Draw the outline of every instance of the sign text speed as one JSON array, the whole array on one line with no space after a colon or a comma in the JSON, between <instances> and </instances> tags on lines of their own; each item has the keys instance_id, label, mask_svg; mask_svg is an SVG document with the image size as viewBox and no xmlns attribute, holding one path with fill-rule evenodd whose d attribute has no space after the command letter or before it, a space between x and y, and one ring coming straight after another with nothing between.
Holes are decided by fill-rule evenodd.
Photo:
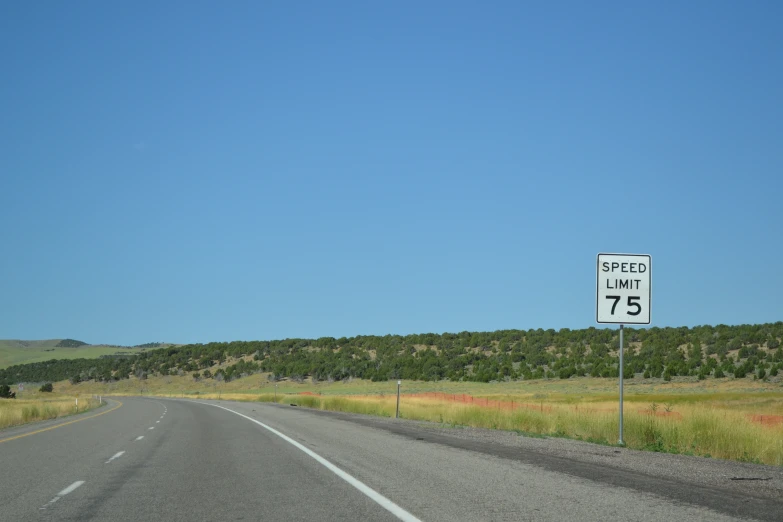
<instances>
[{"instance_id":1,"label":"sign text speed","mask_svg":"<svg viewBox=\"0 0 783 522\"><path fill-rule=\"evenodd\" d=\"M651 256L647 255L627 254L599 254L597 261L597 323L639 324L650 324L651 286Z\"/></svg>"}]
</instances>

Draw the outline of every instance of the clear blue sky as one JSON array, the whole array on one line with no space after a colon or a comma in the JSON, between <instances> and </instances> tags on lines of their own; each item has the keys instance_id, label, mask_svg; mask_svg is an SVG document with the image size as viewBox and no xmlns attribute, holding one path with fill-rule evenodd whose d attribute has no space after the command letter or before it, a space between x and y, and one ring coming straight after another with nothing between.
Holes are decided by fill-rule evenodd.
<instances>
[{"instance_id":1,"label":"clear blue sky","mask_svg":"<svg viewBox=\"0 0 783 522\"><path fill-rule=\"evenodd\" d=\"M186 342L523 328L579 328L595 325L595 257L598 252L650 253L653 257L653 326L774 322L783 319L783 5L779 2L264 2L93 2L4 2L0 10L0 338L75 338L94 343Z\"/></svg>"}]
</instances>

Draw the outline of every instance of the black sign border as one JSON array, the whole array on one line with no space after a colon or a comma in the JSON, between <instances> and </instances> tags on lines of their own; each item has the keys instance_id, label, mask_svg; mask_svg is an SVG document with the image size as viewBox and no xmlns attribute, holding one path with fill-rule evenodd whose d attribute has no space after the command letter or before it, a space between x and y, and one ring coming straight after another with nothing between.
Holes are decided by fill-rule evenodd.
<instances>
[{"instance_id":1,"label":"black sign border","mask_svg":"<svg viewBox=\"0 0 783 522\"><path fill-rule=\"evenodd\" d=\"M637 254L615 253L598 253L596 257L596 265L597 269L596 274L596 306L595 310L596 324L636 324L647 325L651 324L652 314L651 304L652 290L652 271L651 254ZM649 313L647 322L632 322L610 321L599 321L598 315L599 297L599 282L600 260L600 256L615 256L638 257L646 257L649 261L649 284L648 307Z\"/></svg>"}]
</instances>

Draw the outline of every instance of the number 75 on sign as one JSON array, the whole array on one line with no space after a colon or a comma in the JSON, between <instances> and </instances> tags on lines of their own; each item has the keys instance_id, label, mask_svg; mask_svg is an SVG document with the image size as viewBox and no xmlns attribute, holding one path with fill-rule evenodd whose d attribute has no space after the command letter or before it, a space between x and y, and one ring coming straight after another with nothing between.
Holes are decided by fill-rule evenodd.
<instances>
[{"instance_id":1,"label":"number 75 on sign","mask_svg":"<svg viewBox=\"0 0 783 522\"><path fill-rule=\"evenodd\" d=\"M596 304L596 319L598 323L627 324L650 324L651 312L651 256L636 254L606 254L602 253L597 255Z\"/></svg>"}]
</instances>

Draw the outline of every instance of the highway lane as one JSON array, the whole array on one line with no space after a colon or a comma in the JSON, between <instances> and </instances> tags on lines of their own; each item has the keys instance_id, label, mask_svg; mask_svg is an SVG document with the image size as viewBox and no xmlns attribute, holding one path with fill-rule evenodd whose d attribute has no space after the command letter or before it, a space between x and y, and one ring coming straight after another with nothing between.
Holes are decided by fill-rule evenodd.
<instances>
[{"instance_id":1,"label":"highway lane","mask_svg":"<svg viewBox=\"0 0 783 522\"><path fill-rule=\"evenodd\" d=\"M394 516L309 457L278 437L237 416L209 406L153 399L123 398L121 408L105 415L56 429L0 443L0 467L5 471L0 492L3 520L288 520L398 520ZM59 494L77 483L73 490Z\"/></svg>"},{"instance_id":2,"label":"highway lane","mask_svg":"<svg viewBox=\"0 0 783 522\"><path fill-rule=\"evenodd\" d=\"M674 456L641 455L669 471L678 467L698 469L696 476L666 477L654 466L607 464L604 459L592 462L572 453L547 453L546 448L518 448L503 438L509 435L453 430L408 421L319 412L270 404L121 397L121 408L69 425L4 442L7 438L40 430L37 426L0 432L0 517L4 520L366 520L605 520L735 520L739 518L780 521L783 504L778 488L783 478L775 469L739 465L742 472L760 470L773 475L763 491L752 486L711 482L699 466L725 467L723 462ZM612 448L583 446L613 452ZM526 441L546 445L550 441Z\"/></svg>"}]
</instances>

